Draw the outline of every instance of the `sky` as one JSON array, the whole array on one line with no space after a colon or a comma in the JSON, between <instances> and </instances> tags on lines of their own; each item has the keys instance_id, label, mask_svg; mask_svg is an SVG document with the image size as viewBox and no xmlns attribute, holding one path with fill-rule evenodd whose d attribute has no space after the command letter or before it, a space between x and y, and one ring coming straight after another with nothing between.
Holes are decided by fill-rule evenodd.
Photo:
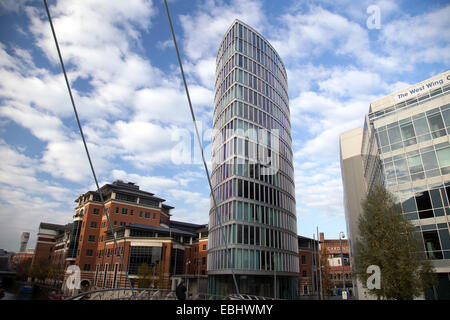
<instances>
[{"instance_id":1,"label":"sky","mask_svg":"<svg viewBox=\"0 0 450 320\"><path fill-rule=\"evenodd\" d=\"M311 238L318 227L329 238L337 238L341 231L346 232L339 154L339 134L362 125L371 101L448 70L450 63L450 1L341 1L173 0L168 2L195 113L202 136L206 159L210 159L216 53L222 38L236 17L263 34L278 52L287 68L293 144L298 233ZM172 219L200 224L208 223L209 188L194 134L192 122L163 1L130 0L124 1L102 0L48 0L50 10L79 115L100 185L119 179L136 183L142 189L165 199L165 203L174 207ZM77 197L89 190L97 190L82 143L43 3L29 0L1 0L0 5L0 248L18 252L21 232L31 232L28 248L34 248L39 222L62 224L71 222Z\"/></svg>"}]
</instances>

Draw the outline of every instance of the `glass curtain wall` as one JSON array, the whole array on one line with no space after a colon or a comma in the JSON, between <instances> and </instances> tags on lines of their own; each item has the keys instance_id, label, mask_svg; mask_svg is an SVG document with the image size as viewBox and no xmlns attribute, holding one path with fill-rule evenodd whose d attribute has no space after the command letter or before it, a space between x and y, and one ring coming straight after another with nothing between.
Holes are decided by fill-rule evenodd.
<instances>
[{"instance_id":1,"label":"glass curtain wall","mask_svg":"<svg viewBox=\"0 0 450 320\"><path fill-rule=\"evenodd\" d=\"M296 293L292 279L298 277L297 225L295 207L295 190L287 78L283 63L271 45L258 33L249 26L236 20L227 32L219 47L217 58L213 122L212 175L213 191L218 204L217 213L211 201L209 232L208 273L210 280L210 293L230 294L235 293L231 276L231 268L237 274L242 293L257 294L273 296L277 290L277 297L293 298ZM278 280L277 289L273 290L276 276ZM229 245L226 251L225 241Z\"/></svg>"}]
</instances>

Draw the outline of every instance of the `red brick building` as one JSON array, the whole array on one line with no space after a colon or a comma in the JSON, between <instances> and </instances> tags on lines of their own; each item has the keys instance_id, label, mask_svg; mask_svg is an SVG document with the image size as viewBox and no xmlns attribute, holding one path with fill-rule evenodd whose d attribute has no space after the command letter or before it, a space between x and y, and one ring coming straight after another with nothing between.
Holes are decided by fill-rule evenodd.
<instances>
[{"instance_id":1,"label":"red brick building","mask_svg":"<svg viewBox=\"0 0 450 320\"><path fill-rule=\"evenodd\" d=\"M316 240L301 236L298 236L299 264L299 272L298 293L300 297L308 297L310 298L317 297L318 291L319 282L318 277L319 277L318 270L318 249L319 251L318 241Z\"/></svg>"},{"instance_id":2,"label":"red brick building","mask_svg":"<svg viewBox=\"0 0 450 320\"><path fill-rule=\"evenodd\" d=\"M321 251L321 255L326 255L328 262L328 273L331 284L329 295L339 295L343 287L344 282L342 278L345 278L345 285L348 292L352 295L352 285L351 270L349 258L349 249L348 240L344 239L341 240L337 239L324 239L324 233L320 233ZM344 272L342 271L342 264L344 264ZM341 243L342 245L342 258L341 255Z\"/></svg>"},{"instance_id":3,"label":"red brick building","mask_svg":"<svg viewBox=\"0 0 450 320\"><path fill-rule=\"evenodd\" d=\"M115 234L131 281L136 285L138 268L141 264L146 263L165 280L164 286L171 286L171 279L185 275L206 275L207 225L199 225L170 220L172 207L164 204L165 200L158 197L151 193L139 189L138 185L116 181L111 184L106 184L100 189L102 194L112 227ZM89 191L78 197L69 241L67 247L66 264L79 266L81 273L81 285L85 288L101 288L130 287L115 245L109 222L103 209L99 194L94 191Z\"/></svg>"},{"instance_id":4,"label":"red brick building","mask_svg":"<svg viewBox=\"0 0 450 320\"><path fill-rule=\"evenodd\" d=\"M18 266L21 265L31 265L34 255L34 249L28 249L24 252L20 252L12 258L13 271L16 271Z\"/></svg>"},{"instance_id":5,"label":"red brick building","mask_svg":"<svg viewBox=\"0 0 450 320\"><path fill-rule=\"evenodd\" d=\"M67 250L67 243L71 229L71 224L61 225L41 222L39 226L39 231L38 231L36 244L32 261L33 264L40 260L49 261L55 264L65 265L65 258Z\"/></svg>"}]
</instances>

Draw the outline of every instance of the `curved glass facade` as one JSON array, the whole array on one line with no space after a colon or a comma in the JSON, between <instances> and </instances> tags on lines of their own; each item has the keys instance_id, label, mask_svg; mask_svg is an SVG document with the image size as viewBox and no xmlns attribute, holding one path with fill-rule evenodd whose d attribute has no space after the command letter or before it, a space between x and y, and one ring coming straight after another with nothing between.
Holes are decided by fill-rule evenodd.
<instances>
[{"instance_id":1,"label":"curved glass facade","mask_svg":"<svg viewBox=\"0 0 450 320\"><path fill-rule=\"evenodd\" d=\"M235 20L220 45L216 62L216 72L213 125L212 162L212 184L218 207L217 214L211 201L209 228L208 274L210 293L222 295L235 293L231 276L232 267L238 279L240 292L244 293L282 298L295 298L299 271L293 159L287 78L283 63L274 49L260 34L239 20ZM224 236L228 244L228 254L226 250Z\"/></svg>"}]
</instances>

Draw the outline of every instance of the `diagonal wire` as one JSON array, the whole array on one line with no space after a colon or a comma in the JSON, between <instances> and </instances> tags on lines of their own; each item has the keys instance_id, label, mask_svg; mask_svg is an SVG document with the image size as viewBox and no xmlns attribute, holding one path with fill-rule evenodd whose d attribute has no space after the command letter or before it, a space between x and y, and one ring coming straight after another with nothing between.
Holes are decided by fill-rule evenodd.
<instances>
[{"instance_id":1,"label":"diagonal wire","mask_svg":"<svg viewBox=\"0 0 450 320\"><path fill-rule=\"evenodd\" d=\"M194 125L200 149L202 158L208 181L212 198L213 198L214 208L215 212L218 217L219 222L223 237L226 250L226 253L228 257L228 261L231 261L229 255L228 243L227 238L224 232L224 229L222 225L222 221L221 216L217 209L217 204L215 196L213 190L209 173L205 159L203 150L202 143L198 130L194 113L191 101L188 88L186 81L178 48L174 31L167 3L167 0L164 0L165 5L168 18L175 47L180 68L188 101L192 118ZM231 266L231 270L236 292L239 296L239 290L238 286L234 272L234 261Z\"/></svg>"},{"instance_id":2,"label":"diagonal wire","mask_svg":"<svg viewBox=\"0 0 450 320\"><path fill-rule=\"evenodd\" d=\"M85 139L80 121L78 115L74 100L69 82L60 50L56 35L46 0L43 0L52 32L61 65L70 97L77 122L86 153L88 158L92 173L97 187L97 191L100 197L104 211L108 221L109 227L113 236L115 246L118 250L118 254L119 256L132 292L132 298L136 299L134 290L132 284L128 275L128 272L123 259L122 254L118 245L106 207L104 201L98 182L95 172L88 149Z\"/></svg>"}]
</instances>

